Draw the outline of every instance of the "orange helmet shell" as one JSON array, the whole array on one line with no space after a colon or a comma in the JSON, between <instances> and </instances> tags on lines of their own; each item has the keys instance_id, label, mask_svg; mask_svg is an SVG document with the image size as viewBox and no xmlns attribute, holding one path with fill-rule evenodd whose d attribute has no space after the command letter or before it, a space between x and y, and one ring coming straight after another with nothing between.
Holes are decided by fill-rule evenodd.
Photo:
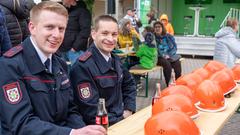
<instances>
[{"instance_id":1,"label":"orange helmet shell","mask_svg":"<svg viewBox=\"0 0 240 135\"><path fill-rule=\"evenodd\" d=\"M212 80L216 82L220 86L223 91L224 94L227 94L235 90L236 84L233 78L233 72L232 74L231 70L225 69L222 70L217 72L213 74L210 78L210 80Z\"/></svg>"},{"instance_id":2,"label":"orange helmet shell","mask_svg":"<svg viewBox=\"0 0 240 135\"><path fill-rule=\"evenodd\" d=\"M240 82L240 65L236 65L232 68L233 76L234 74L234 79L236 82Z\"/></svg>"},{"instance_id":3,"label":"orange helmet shell","mask_svg":"<svg viewBox=\"0 0 240 135\"><path fill-rule=\"evenodd\" d=\"M193 103L196 103L197 101L191 89L188 87L184 85L173 85L175 86L170 86L164 89L161 93L160 97L162 97L175 94L179 94L189 97Z\"/></svg>"},{"instance_id":4,"label":"orange helmet shell","mask_svg":"<svg viewBox=\"0 0 240 135\"><path fill-rule=\"evenodd\" d=\"M161 112L168 111L181 111L185 113L190 116L190 117L195 118L199 115L197 110L192 101L187 97L183 95L177 94L173 95L171 95L165 96L159 99L152 107L152 115L155 115Z\"/></svg>"},{"instance_id":5,"label":"orange helmet shell","mask_svg":"<svg viewBox=\"0 0 240 135\"><path fill-rule=\"evenodd\" d=\"M200 104L195 106L202 111L212 112L223 111L221 110L225 109L225 104L224 95L222 91L220 86L216 83L214 81L208 80L204 80L199 86L196 91L196 95L200 102Z\"/></svg>"},{"instance_id":6,"label":"orange helmet shell","mask_svg":"<svg viewBox=\"0 0 240 135\"><path fill-rule=\"evenodd\" d=\"M213 61L209 61L204 67L205 69L209 71L209 72L213 74L214 73L221 70L221 69L226 68L226 64L225 66L224 64L217 61L211 60Z\"/></svg>"},{"instance_id":7,"label":"orange helmet shell","mask_svg":"<svg viewBox=\"0 0 240 135\"><path fill-rule=\"evenodd\" d=\"M193 73L198 74L203 80L208 79L211 75L211 74L207 69L203 68L199 68L195 70L194 69Z\"/></svg>"},{"instance_id":8,"label":"orange helmet shell","mask_svg":"<svg viewBox=\"0 0 240 135\"><path fill-rule=\"evenodd\" d=\"M149 118L146 122L144 128L145 135L199 135L201 134L198 128L191 118L187 115L181 112L177 111L165 111L167 112L162 112Z\"/></svg>"}]
</instances>

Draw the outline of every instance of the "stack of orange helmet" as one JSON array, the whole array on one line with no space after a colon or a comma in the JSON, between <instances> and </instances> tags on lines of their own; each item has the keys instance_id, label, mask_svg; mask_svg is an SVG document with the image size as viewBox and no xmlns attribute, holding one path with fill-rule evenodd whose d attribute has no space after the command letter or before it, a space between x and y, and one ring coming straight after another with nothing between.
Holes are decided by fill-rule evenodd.
<instances>
[{"instance_id":1,"label":"stack of orange helmet","mask_svg":"<svg viewBox=\"0 0 240 135\"><path fill-rule=\"evenodd\" d=\"M179 94L184 95L191 99L192 102L195 103L197 102L197 100L192 92L192 90L188 87L184 85L173 85L175 86L170 86L166 88L161 92L160 97L160 98L168 95Z\"/></svg>"},{"instance_id":2,"label":"stack of orange helmet","mask_svg":"<svg viewBox=\"0 0 240 135\"><path fill-rule=\"evenodd\" d=\"M226 68L223 69L213 74L210 78L212 80L216 82L221 88L224 94L225 95L235 90L236 88L236 84L233 78L233 74L231 70Z\"/></svg>"},{"instance_id":3,"label":"stack of orange helmet","mask_svg":"<svg viewBox=\"0 0 240 135\"><path fill-rule=\"evenodd\" d=\"M168 111L181 111L185 113L191 117L191 118L195 118L199 116L199 114L196 108L191 100L187 97L183 95L179 94L175 94L171 95L165 96L159 99L152 107L152 115L155 115L161 112Z\"/></svg>"},{"instance_id":4,"label":"stack of orange helmet","mask_svg":"<svg viewBox=\"0 0 240 135\"><path fill-rule=\"evenodd\" d=\"M144 128L145 135L199 135L201 134L200 131L196 125L190 117L185 114L181 112L175 111L165 111L167 112L162 112L158 114L153 116L146 121Z\"/></svg>"},{"instance_id":5,"label":"stack of orange helmet","mask_svg":"<svg viewBox=\"0 0 240 135\"><path fill-rule=\"evenodd\" d=\"M220 86L218 84L211 80L204 80L198 87L196 90L196 96L199 100L200 102L201 103L195 106L200 110L208 112L216 112L224 110L226 107L223 91L222 91Z\"/></svg>"},{"instance_id":6,"label":"stack of orange helmet","mask_svg":"<svg viewBox=\"0 0 240 135\"><path fill-rule=\"evenodd\" d=\"M232 70L234 77L235 82L239 83L240 81L240 65L235 65L232 69Z\"/></svg>"}]
</instances>

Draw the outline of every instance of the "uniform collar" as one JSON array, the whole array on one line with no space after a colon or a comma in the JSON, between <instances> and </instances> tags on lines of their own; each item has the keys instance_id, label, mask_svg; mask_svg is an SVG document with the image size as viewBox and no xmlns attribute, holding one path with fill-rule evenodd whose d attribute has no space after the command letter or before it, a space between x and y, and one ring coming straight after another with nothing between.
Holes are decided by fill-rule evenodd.
<instances>
[{"instance_id":1,"label":"uniform collar","mask_svg":"<svg viewBox=\"0 0 240 135\"><path fill-rule=\"evenodd\" d=\"M38 46L37 45L37 44L34 39L30 36L31 44L32 42L33 46L35 49L43 65L49 57L50 61L50 70L52 70L52 54L51 54L48 56L44 54L42 50L40 50Z\"/></svg>"},{"instance_id":2,"label":"uniform collar","mask_svg":"<svg viewBox=\"0 0 240 135\"><path fill-rule=\"evenodd\" d=\"M32 74L36 74L41 72L45 70L45 67L40 58L40 57L37 52L29 37L23 42L23 56L26 63L28 67L28 68ZM58 70L57 67L54 67L60 64L55 62L57 61L54 54L53 56L52 54L52 60L53 66L52 66L53 68L52 69L54 73L57 72L59 72L59 68ZM55 63L57 64L54 64Z\"/></svg>"},{"instance_id":3,"label":"uniform collar","mask_svg":"<svg viewBox=\"0 0 240 135\"><path fill-rule=\"evenodd\" d=\"M95 43L95 46L103 57L104 57L104 58L107 62L109 59L110 57L111 59L111 53L108 55L104 54L96 45Z\"/></svg>"},{"instance_id":4,"label":"uniform collar","mask_svg":"<svg viewBox=\"0 0 240 135\"><path fill-rule=\"evenodd\" d=\"M111 68L107 62L104 57L96 47L95 44L91 46L94 59L101 72L101 73L105 73L109 70L111 69Z\"/></svg>"}]
</instances>

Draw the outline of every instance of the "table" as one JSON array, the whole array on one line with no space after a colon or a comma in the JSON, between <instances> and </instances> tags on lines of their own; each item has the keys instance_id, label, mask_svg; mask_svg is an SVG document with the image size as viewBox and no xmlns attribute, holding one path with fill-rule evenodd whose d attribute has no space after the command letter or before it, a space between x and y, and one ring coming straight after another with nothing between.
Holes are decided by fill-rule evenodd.
<instances>
[{"instance_id":1,"label":"table","mask_svg":"<svg viewBox=\"0 0 240 135\"><path fill-rule=\"evenodd\" d=\"M239 87L231 98L226 98L227 107L225 111L214 113L200 112L200 116L194 120L194 121L199 128L203 133L205 135L216 135L221 128L222 128L224 124L231 116L235 111L239 105L240 101L240 90ZM144 135L144 125L146 121L151 115L151 106L148 106L131 116L126 119L121 121L113 126L109 127L108 131L108 135Z\"/></svg>"},{"instance_id":2,"label":"table","mask_svg":"<svg viewBox=\"0 0 240 135\"><path fill-rule=\"evenodd\" d=\"M193 35L190 36L202 36L200 35L199 34L199 30L198 32L199 28L199 25L200 11L206 9L203 7L190 7L188 8L195 11L194 29L194 31Z\"/></svg>"}]
</instances>

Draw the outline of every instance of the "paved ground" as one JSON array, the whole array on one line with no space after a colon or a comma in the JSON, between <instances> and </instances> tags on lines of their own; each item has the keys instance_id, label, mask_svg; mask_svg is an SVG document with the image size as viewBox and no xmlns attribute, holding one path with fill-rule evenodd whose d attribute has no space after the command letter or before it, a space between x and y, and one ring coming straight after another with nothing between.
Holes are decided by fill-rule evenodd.
<instances>
[{"instance_id":1,"label":"paved ground","mask_svg":"<svg viewBox=\"0 0 240 135\"><path fill-rule=\"evenodd\" d=\"M149 74L150 78L149 85L149 94L148 98L141 97L137 97L137 110L140 110L151 104L151 98L154 94L155 88L156 83L159 82L161 83L162 89L166 87L165 83L163 82L164 78L161 81L160 78L160 71L157 71ZM239 113L235 113L224 126L220 132L219 135L240 135L240 127L239 129L240 121L240 115ZM207 63L210 59L205 59L207 58L202 59L196 58L195 59L191 58L185 58L185 59L182 63L182 68L183 74L189 73L198 68L203 67L203 65ZM144 95L144 90L137 92L141 95ZM144 88L145 84L143 80L143 90Z\"/></svg>"}]
</instances>

